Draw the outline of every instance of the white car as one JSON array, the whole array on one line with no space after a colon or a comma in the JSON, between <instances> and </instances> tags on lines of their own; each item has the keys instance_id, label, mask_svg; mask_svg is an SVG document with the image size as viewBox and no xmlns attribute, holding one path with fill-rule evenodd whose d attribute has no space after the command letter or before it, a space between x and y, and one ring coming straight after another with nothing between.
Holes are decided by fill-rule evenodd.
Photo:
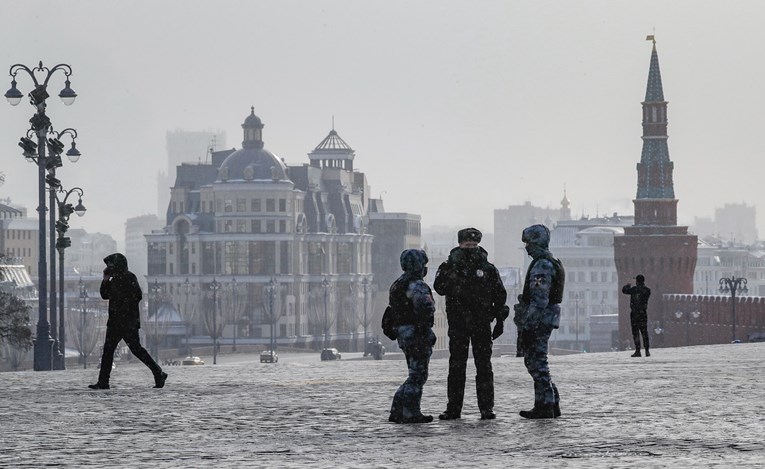
<instances>
[{"instance_id":1,"label":"white car","mask_svg":"<svg viewBox=\"0 0 765 469\"><path fill-rule=\"evenodd\" d=\"M204 365L205 363L200 357L196 356L192 356L194 357L187 357L183 359L181 364L184 365Z\"/></svg>"}]
</instances>

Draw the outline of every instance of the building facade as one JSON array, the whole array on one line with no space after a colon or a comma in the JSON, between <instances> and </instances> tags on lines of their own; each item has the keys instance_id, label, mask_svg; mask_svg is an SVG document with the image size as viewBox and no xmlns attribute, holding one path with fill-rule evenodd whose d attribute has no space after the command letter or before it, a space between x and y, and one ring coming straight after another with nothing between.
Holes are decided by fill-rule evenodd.
<instances>
[{"instance_id":1,"label":"building facade","mask_svg":"<svg viewBox=\"0 0 765 469\"><path fill-rule=\"evenodd\" d=\"M240 341L261 341L273 334L277 343L303 347L335 346L347 350L359 350L365 324L372 330L373 294L383 294L382 287L370 288L376 281L373 268L373 237L370 233L370 208L376 201L372 199L365 174L353 169L355 152L333 129L308 156L308 163L291 166L264 147L262 122L253 109L242 125L242 149L213 152L209 163L183 164L178 166L167 212L166 227L146 235L148 280L152 294L181 307L189 301L197 312L193 321L202 335L211 335L208 318L212 316L234 329ZM405 220L413 232L419 232L419 218L406 215ZM392 237L402 237L402 242L419 246L419 241L401 233L392 233ZM377 209L377 226L388 226Z\"/></svg>"},{"instance_id":2,"label":"building facade","mask_svg":"<svg viewBox=\"0 0 765 469\"><path fill-rule=\"evenodd\" d=\"M148 214L127 219L125 223L125 254L129 262L130 269L137 277L143 291L147 291L147 286L146 276L148 272L147 256L148 256L146 239L144 235L152 233L155 230L161 230L165 225L165 217L161 219L153 214Z\"/></svg>"}]
</instances>

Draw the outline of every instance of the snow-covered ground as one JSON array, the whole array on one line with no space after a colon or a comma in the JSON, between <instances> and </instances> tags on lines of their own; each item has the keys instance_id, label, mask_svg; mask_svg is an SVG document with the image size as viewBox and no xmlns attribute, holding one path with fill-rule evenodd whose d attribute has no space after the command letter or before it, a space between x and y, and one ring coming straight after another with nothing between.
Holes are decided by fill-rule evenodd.
<instances>
[{"instance_id":1,"label":"snow-covered ground","mask_svg":"<svg viewBox=\"0 0 765 469\"><path fill-rule=\"evenodd\" d=\"M761 467L765 459L764 343L653 349L651 358L630 358L630 352L551 356L552 375L561 393L562 418L550 421L526 421L516 413L532 406L532 383L519 358L501 357L494 358L497 420L481 422L475 401L474 370L471 363L462 420L398 426L387 422L391 396L407 374L402 360L353 360L361 355L345 354L339 362L320 362L318 355L281 353L277 364L260 364L257 355L221 355L218 364L190 367L165 367L170 376L164 389L154 389L150 372L140 364L119 365L112 373L111 391L91 391L85 387L98 377L95 369L0 374L0 467L38 467L44 465L134 467L447 467L722 467ZM448 360L433 359L422 402L423 412L436 415L445 408Z\"/></svg>"}]
</instances>

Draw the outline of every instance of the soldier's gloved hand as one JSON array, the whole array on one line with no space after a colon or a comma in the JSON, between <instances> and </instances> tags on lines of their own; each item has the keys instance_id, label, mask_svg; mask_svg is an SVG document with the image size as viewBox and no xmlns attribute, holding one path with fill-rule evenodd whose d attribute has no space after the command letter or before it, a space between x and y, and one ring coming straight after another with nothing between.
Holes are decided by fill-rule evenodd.
<instances>
[{"instance_id":1,"label":"soldier's gloved hand","mask_svg":"<svg viewBox=\"0 0 765 469\"><path fill-rule=\"evenodd\" d=\"M497 320L492 333L492 340L496 339L503 334L504 330L504 321L501 321Z\"/></svg>"}]
</instances>

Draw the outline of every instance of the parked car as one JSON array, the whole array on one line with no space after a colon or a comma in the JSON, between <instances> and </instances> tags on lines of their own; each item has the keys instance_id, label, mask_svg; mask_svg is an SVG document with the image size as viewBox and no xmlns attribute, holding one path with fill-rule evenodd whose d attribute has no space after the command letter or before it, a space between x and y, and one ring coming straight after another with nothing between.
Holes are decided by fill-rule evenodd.
<instances>
[{"instance_id":1,"label":"parked car","mask_svg":"<svg viewBox=\"0 0 765 469\"><path fill-rule=\"evenodd\" d=\"M375 359L380 360L385 353L385 348L379 340L380 339L370 339L366 344L364 354L363 356L372 355Z\"/></svg>"},{"instance_id":2,"label":"parked car","mask_svg":"<svg viewBox=\"0 0 765 469\"><path fill-rule=\"evenodd\" d=\"M266 350L265 350L260 353L260 363L274 363L278 362L278 355L276 351Z\"/></svg>"},{"instance_id":3,"label":"parked car","mask_svg":"<svg viewBox=\"0 0 765 469\"><path fill-rule=\"evenodd\" d=\"M321 361L340 360L342 356L336 348L324 348L321 353Z\"/></svg>"},{"instance_id":4,"label":"parked car","mask_svg":"<svg viewBox=\"0 0 765 469\"><path fill-rule=\"evenodd\" d=\"M205 363L201 358L197 356L193 356L193 357L189 356L189 357L184 358L181 363L183 365L204 365Z\"/></svg>"}]
</instances>

